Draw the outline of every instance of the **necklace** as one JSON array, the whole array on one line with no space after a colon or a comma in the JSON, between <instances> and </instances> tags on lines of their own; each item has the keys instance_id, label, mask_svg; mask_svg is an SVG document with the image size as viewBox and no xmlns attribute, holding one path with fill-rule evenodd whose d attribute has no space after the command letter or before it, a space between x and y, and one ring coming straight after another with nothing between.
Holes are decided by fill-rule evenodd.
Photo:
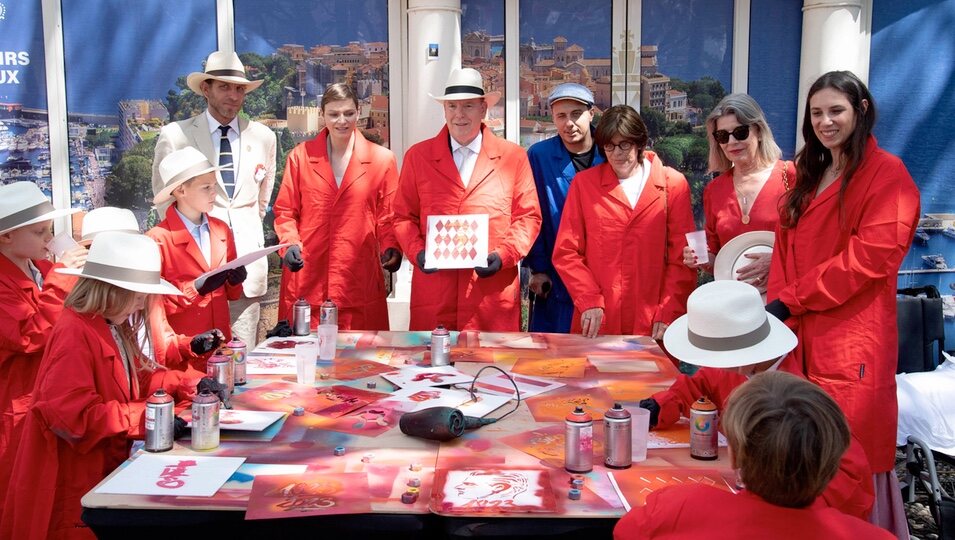
<instances>
[{"instance_id":1,"label":"necklace","mask_svg":"<svg viewBox=\"0 0 955 540\"><path fill-rule=\"evenodd\" d=\"M750 219L749 212L752 208L747 208L748 202L748 198L739 188L734 185L734 188L740 199L741 219L742 224L750 224Z\"/></svg>"}]
</instances>

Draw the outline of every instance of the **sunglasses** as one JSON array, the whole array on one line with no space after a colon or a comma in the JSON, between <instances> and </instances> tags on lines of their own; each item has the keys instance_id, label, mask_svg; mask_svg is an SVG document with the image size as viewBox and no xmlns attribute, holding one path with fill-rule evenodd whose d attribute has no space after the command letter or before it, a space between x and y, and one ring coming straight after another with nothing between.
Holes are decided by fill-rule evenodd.
<instances>
[{"instance_id":1,"label":"sunglasses","mask_svg":"<svg viewBox=\"0 0 955 540\"><path fill-rule=\"evenodd\" d=\"M720 144L728 144L730 135L731 135L738 141L743 141L747 139L750 133L750 125L739 125L731 131L723 130L717 130L712 133L716 141Z\"/></svg>"}]
</instances>

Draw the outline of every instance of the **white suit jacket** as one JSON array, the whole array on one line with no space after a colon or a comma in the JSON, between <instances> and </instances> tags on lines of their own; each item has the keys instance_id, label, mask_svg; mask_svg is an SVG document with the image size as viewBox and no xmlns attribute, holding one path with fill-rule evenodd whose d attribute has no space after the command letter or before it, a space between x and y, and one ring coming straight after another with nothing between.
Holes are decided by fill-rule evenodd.
<instances>
[{"instance_id":1,"label":"white suit jacket","mask_svg":"<svg viewBox=\"0 0 955 540\"><path fill-rule=\"evenodd\" d=\"M236 187L231 201L225 197L225 189L220 176L219 181L220 189L211 215L228 223L233 230L238 256L264 247L263 219L269 203L274 185L277 138L274 132L262 124L244 119L239 116L239 139L237 143L241 145L238 168L235 174ZM156 145L153 164L152 183L154 196L164 187L159 174L159 164L165 156L176 150L189 146L199 149L213 165L218 164L218 157L212 143L207 117L204 112L196 116L163 126ZM244 292L247 297L261 296L266 292L268 267L267 258L262 258L246 266L249 275L243 285ZM158 208L161 216L165 213L166 204Z\"/></svg>"}]
</instances>

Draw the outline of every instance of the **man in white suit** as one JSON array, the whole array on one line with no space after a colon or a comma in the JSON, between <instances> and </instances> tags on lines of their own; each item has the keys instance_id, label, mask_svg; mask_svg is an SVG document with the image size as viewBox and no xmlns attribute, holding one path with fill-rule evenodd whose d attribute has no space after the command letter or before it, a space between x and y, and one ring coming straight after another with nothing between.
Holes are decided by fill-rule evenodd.
<instances>
[{"instance_id":1,"label":"man in white suit","mask_svg":"<svg viewBox=\"0 0 955 540\"><path fill-rule=\"evenodd\" d=\"M215 51L207 59L204 72L193 72L186 78L189 89L207 98L207 109L198 115L163 127L157 142L154 156L152 182L154 195L164 188L158 169L163 158L172 152L187 146L193 146L202 152L210 162L225 167L219 174L219 192L211 215L227 222L233 230L238 256L264 247L263 220L275 182L276 134L262 124L239 117L246 93L255 90L263 81L248 80L239 56L233 52ZM268 266L266 257L246 265L248 276L243 285L244 297L230 304L232 333L247 343L250 349L256 344L261 300L266 291ZM164 206L158 209L161 217L167 210Z\"/></svg>"}]
</instances>

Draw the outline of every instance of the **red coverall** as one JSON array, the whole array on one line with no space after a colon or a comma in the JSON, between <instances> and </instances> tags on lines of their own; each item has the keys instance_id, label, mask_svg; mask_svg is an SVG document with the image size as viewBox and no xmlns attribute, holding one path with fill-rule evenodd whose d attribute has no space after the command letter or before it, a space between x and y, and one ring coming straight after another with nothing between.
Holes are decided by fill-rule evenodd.
<instances>
[{"instance_id":1,"label":"red coverall","mask_svg":"<svg viewBox=\"0 0 955 540\"><path fill-rule=\"evenodd\" d=\"M687 298L696 284L696 271L688 268L682 263L682 251L686 243L685 234L695 229L690 202L689 187L684 176L671 168L665 167L655 154L646 150L644 154L651 164L650 175L633 209L610 164L605 163L578 173L570 186L553 252L554 264L573 300L575 309L571 333L581 332L580 314L596 306L605 310L599 333L610 335L651 335L653 322L669 323L685 312Z\"/></svg>"},{"instance_id":2,"label":"red coverall","mask_svg":"<svg viewBox=\"0 0 955 540\"><path fill-rule=\"evenodd\" d=\"M351 158L339 188L336 183L327 149L328 130L324 129L318 136L295 147L288 155L281 186L273 208L275 230L281 242L301 245L304 267L298 272L283 271L280 297L279 318L291 320L290 306L301 296L309 302L314 312L311 318L312 329L317 326L319 305L328 297L338 306L339 329L388 330L389 326L384 280L379 257L387 248L399 248L393 232L392 202L398 181L396 160L392 151L366 140L357 130Z\"/></svg>"},{"instance_id":3,"label":"red coverall","mask_svg":"<svg viewBox=\"0 0 955 540\"><path fill-rule=\"evenodd\" d=\"M787 182L790 188L795 184L795 168L792 162L778 160L770 176L751 205L749 215L750 221L747 225L742 222L742 214L733 181L733 168L712 180L706 187L703 194L703 201L707 242L709 251L715 254L730 240L746 232L757 231L775 231L779 218L778 206L781 197L786 191ZM786 182L783 181L783 170L786 171Z\"/></svg>"},{"instance_id":4,"label":"red coverall","mask_svg":"<svg viewBox=\"0 0 955 540\"><path fill-rule=\"evenodd\" d=\"M541 215L532 174L526 153L521 147L497 137L484 125L482 144L469 184L465 189L451 154L448 129L446 125L437 136L414 145L405 154L395 204L395 233L405 255L414 262L418 253L424 249L428 215L489 214L488 253L495 252L501 257L502 269L490 277L480 278L471 269L445 270L426 275L415 265L412 282L410 330L432 330L438 323L455 330L519 331L520 319L518 261L528 253L540 229Z\"/></svg>"}]
</instances>

